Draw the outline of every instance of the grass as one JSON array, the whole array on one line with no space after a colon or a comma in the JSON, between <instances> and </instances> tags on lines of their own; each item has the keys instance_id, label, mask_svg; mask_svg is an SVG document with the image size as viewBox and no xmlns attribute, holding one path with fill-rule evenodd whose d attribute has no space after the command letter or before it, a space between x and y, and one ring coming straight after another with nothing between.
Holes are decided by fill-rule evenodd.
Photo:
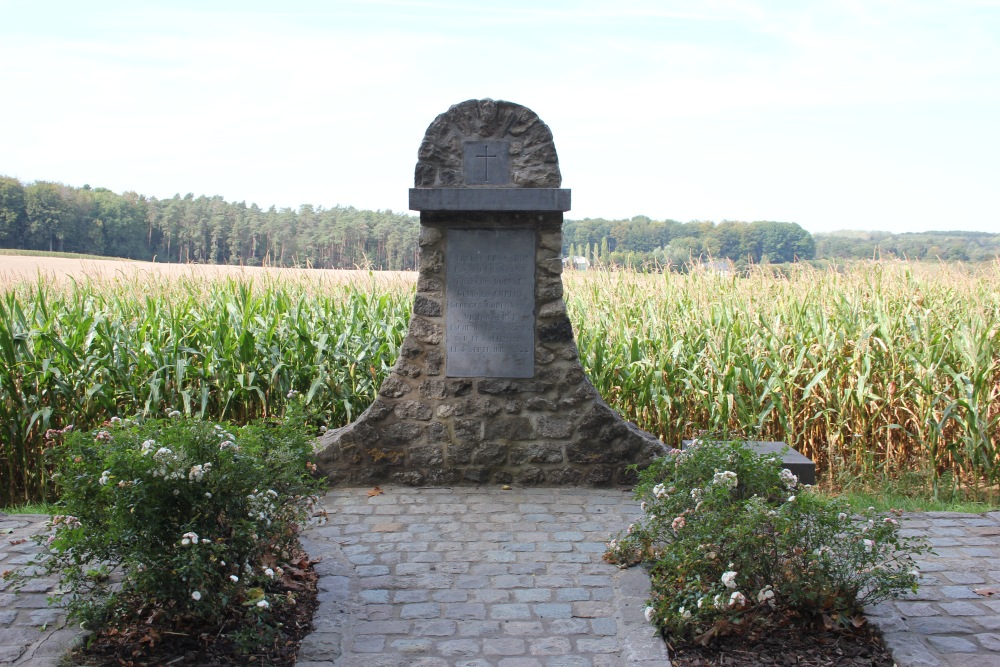
<instances>
[{"instance_id":1,"label":"grass","mask_svg":"<svg viewBox=\"0 0 1000 667\"><path fill-rule=\"evenodd\" d=\"M970 490L974 500L1000 480L1000 262L970 271L957 266L861 263L839 273L795 266L782 276L760 268L747 275L569 272L565 277L567 303L585 370L605 399L623 415L672 445L703 432L784 441L817 462L821 478L843 491L845 480L860 479L879 488L914 471L928 471L917 485L924 496L948 503L953 486ZM304 394L315 426L339 427L364 411L391 367L408 324L413 284L364 274L349 283L309 273L266 273L211 279L195 275L167 276L153 272L65 282L42 278L0 286L0 505L41 499L53 491L43 460L47 428L91 428L114 416L161 416L174 409L191 416L240 421L281 416L290 390Z\"/></svg>"},{"instance_id":2,"label":"grass","mask_svg":"<svg viewBox=\"0 0 1000 667\"><path fill-rule=\"evenodd\" d=\"M4 507L0 507L0 513L11 515L23 515L28 514L47 515L51 515L57 512L57 508L54 504L48 503L24 503L26 504L15 505Z\"/></svg>"}]
</instances>

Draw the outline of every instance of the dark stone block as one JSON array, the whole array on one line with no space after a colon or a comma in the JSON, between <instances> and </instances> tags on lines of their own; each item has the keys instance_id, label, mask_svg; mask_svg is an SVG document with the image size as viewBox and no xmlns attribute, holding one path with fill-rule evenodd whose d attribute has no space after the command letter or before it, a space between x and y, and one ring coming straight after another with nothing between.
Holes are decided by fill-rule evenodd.
<instances>
[{"instance_id":1,"label":"dark stone block","mask_svg":"<svg viewBox=\"0 0 1000 667\"><path fill-rule=\"evenodd\" d=\"M450 442L450 437L446 426L439 422L432 422L428 427L427 432L428 442L433 443L443 443Z\"/></svg>"},{"instance_id":2,"label":"dark stone block","mask_svg":"<svg viewBox=\"0 0 1000 667\"><path fill-rule=\"evenodd\" d=\"M381 435L380 442L386 445L395 446L409 444L421 438L423 434L424 427L420 425L411 423L400 422L388 426L383 429Z\"/></svg>"},{"instance_id":3,"label":"dark stone block","mask_svg":"<svg viewBox=\"0 0 1000 667\"><path fill-rule=\"evenodd\" d=\"M441 305L438 301L433 300L424 296L417 294L414 299L413 310L414 314L430 317L440 317L442 312Z\"/></svg>"},{"instance_id":4,"label":"dark stone block","mask_svg":"<svg viewBox=\"0 0 1000 667\"><path fill-rule=\"evenodd\" d=\"M419 486L423 483L424 475L418 471L412 470L403 471L395 472L390 475L390 479L395 483L411 486Z\"/></svg>"},{"instance_id":5,"label":"dark stone block","mask_svg":"<svg viewBox=\"0 0 1000 667\"><path fill-rule=\"evenodd\" d=\"M433 348L427 351L425 362L425 371L428 376L436 376L440 374L440 369L443 362L443 354L439 348Z\"/></svg>"},{"instance_id":6,"label":"dark stone block","mask_svg":"<svg viewBox=\"0 0 1000 667\"><path fill-rule=\"evenodd\" d=\"M351 472L349 476L350 483L360 486L370 486L379 481L385 478L385 470L382 468L366 467Z\"/></svg>"},{"instance_id":7,"label":"dark stone block","mask_svg":"<svg viewBox=\"0 0 1000 667\"><path fill-rule=\"evenodd\" d=\"M513 476L510 472L504 471L499 471L494 474L494 482L501 484L508 484L513 481Z\"/></svg>"},{"instance_id":8,"label":"dark stone block","mask_svg":"<svg viewBox=\"0 0 1000 667\"><path fill-rule=\"evenodd\" d=\"M573 421L567 418L545 417L538 417L537 428L538 437L558 439L568 438L572 435L573 429Z\"/></svg>"},{"instance_id":9,"label":"dark stone block","mask_svg":"<svg viewBox=\"0 0 1000 667\"><path fill-rule=\"evenodd\" d=\"M568 318L565 316L554 322L538 327L538 338L540 342L545 343L565 342L573 340L573 333L572 326Z\"/></svg>"},{"instance_id":10,"label":"dark stone block","mask_svg":"<svg viewBox=\"0 0 1000 667\"><path fill-rule=\"evenodd\" d=\"M407 337L404 341L400 348L400 357L402 358L413 359L419 356L423 351L423 346L418 343L414 338Z\"/></svg>"},{"instance_id":11,"label":"dark stone block","mask_svg":"<svg viewBox=\"0 0 1000 667\"><path fill-rule=\"evenodd\" d=\"M462 474L460 470L455 468L443 469L437 468L428 471L426 480L428 485L437 486L444 486L456 483L461 480Z\"/></svg>"},{"instance_id":12,"label":"dark stone block","mask_svg":"<svg viewBox=\"0 0 1000 667\"><path fill-rule=\"evenodd\" d=\"M570 463L583 464L608 463L616 461L616 457L610 446L606 444L590 442L575 442L567 445L566 450L567 458Z\"/></svg>"},{"instance_id":13,"label":"dark stone block","mask_svg":"<svg viewBox=\"0 0 1000 667\"><path fill-rule=\"evenodd\" d=\"M440 418L449 418L464 416L466 407L464 403L446 403L437 406L436 414Z\"/></svg>"},{"instance_id":14,"label":"dark stone block","mask_svg":"<svg viewBox=\"0 0 1000 667\"><path fill-rule=\"evenodd\" d=\"M589 383L578 386L570 395L558 402L565 407L573 407L597 397L597 392Z\"/></svg>"},{"instance_id":15,"label":"dark stone block","mask_svg":"<svg viewBox=\"0 0 1000 667\"><path fill-rule=\"evenodd\" d=\"M542 286L540 283L536 290L536 295L538 303L544 303L556 299L560 299L563 295L564 291L560 280L557 284L550 286Z\"/></svg>"},{"instance_id":16,"label":"dark stone block","mask_svg":"<svg viewBox=\"0 0 1000 667\"><path fill-rule=\"evenodd\" d=\"M478 465L493 466L501 465L506 461L507 455L507 448L497 443L485 443L476 447L473 453L473 463Z\"/></svg>"},{"instance_id":17,"label":"dark stone block","mask_svg":"<svg viewBox=\"0 0 1000 667\"><path fill-rule=\"evenodd\" d=\"M480 484L487 482L489 479L489 468L473 467L471 468L467 468L462 471L462 479L475 483Z\"/></svg>"},{"instance_id":18,"label":"dark stone block","mask_svg":"<svg viewBox=\"0 0 1000 667\"><path fill-rule=\"evenodd\" d=\"M481 442L483 439L483 421L476 419L456 419L454 422L454 431L455 439L460 442Z\"/></svg>"},{"instance_id":19,"label":"dark stone block","mask_svg":"<svg viewBox=\"0 0 1000 667\"><path fill-rule=\"evenodd\" d=\"M480 380L477 385L477 390L480 394L499 395L505 395L517 393L518 389L518 384L510 380L489 378Z\"/></svg>"},{"instance_id":20,"label":"dark stone block","mask_svg":"<svg viewBox=\"0 0 1000 667\"><path fill-rule=\"evenodd\" d=\"M443 293L444 286L441 280L437 278L428 276L419 276L417 284L417 290L422 293L438 295Z\"/></svg>"},{"instance_id":21,"label":"dark stone block","mask_svg":"<svg viewBox=\"0 0 1000 667\"><path fill-rule=\"evenodd\" d=\"M517 483L527 486L533 486L541 484L546 481L545 473L540 468L534 467L528 467L516 472L515 479Z\"/></svg>"},{"instance_id":22,"label":"dark stone block","mask_svg":"<svg viewBox=\"0 0 1000 667\"><path fill-rule=\"evenodd\" d=\"M448 463L451 465L469 465L472 461L472 456L476 446L474 443L457 443L448 447Z\"/></svg>"},{"instance_id":23,"label":"dark stone block","mask_svg":"<svg viewBox=\"0 0 1000 667\"><path fill-rule=\"evenodd\" d=\"M539 397L532 397L526 401L526 408L530 411L556 411L558 408L557 404L553 401Z\"/></svg>"},{"instance_id":24,"label":"dark stone block","mask_svg":"<svg viewBox=\"0 0 1000 667\"><path fill-rule=\"evenodd\" d=\"M417 187L431 187L435 184L437 172L436 168L428 164L418 163L415 169L415 183Z\"/></svg>"},{"instance_id":25,"label":"dark stone block","mask_svg":"<svg viewBox=\"0 0 1000 667\"><path fill-rule=\"evenodd\" d=\"M443 463L443 454L440 448L435 446L422 445L411 447L408 452L408 462L410 466L419 467L438 466Z\"/></svg>"},{"instance_id":26,"label":"dark stone block","mask_svg":"<svg viewBox=\"0 0 1000 667\"><path fill-rule=\"evenodd\" d=\"M582 473L572 468L566 467L549 471L546 477L546 481L553 484L562 485L574 485L578 483Z\"/></svg>"},{"instance_id":27,"label":"dark stone block","mask_svg":"<svg viewBox=\"0 0 1000 667\"><path fill-rule=\"evenodd\" d=\"M387 398L399 398L405 395L410 391L410 387L404 382L398 378L390 375L383 383L379 390L379 394Z\"/></svg>"},{"instance_id":28,"label":"dark stone block","mask_svg":"<svg viewBox=\"0 0 1000 667\"><path fill-rule=\"evenodd\" d=\"M485 438L490 439L523 440L528 440L535 437L534 430L528 417L508 417L506 418L499 418L487 421L485 425Z\"/></svg>"},{"instance_id":29,"label":"dark stone block","mask_svg":"<svg viewBox=\"0 0 1000 667\"><path fill-rule=\"evenodd\" d=\"M583 371L579 366L575 366L566 370L560 388L565 388L567 389L575 387L586 380L586 376Z\"/></svg>"},{"instance_id":30,"label":"dark stone block","mask_svg":"<svg viewBox=\"0 0 1000 667\"><path fill-rule=\"evenodd\" d=\"M604 465L596 465L587 473L584 479L587 484L596 486L605 485L611 482L613 478L614 471L612 467Z\"/></svg>"},{"instance_id":31,"label":"dark stone block","mask_svg":"<svg viewBox=\"0 0 1000 667\"><path fill-rule=\"evenodd\" d=\"M473 385L473 381L466 379L451 379L446 381L446 391L448 397L460 397L468 394L472 391Z\"/></svg>"},{"instance_id":32,"label":"dark stone block","mask_svg":"<svg viewBox=\"0 0 1000 667\"><path fill-rule=\"evenodd\" d=\"M432 345L439 345L443 337L443 327L439 324L415 315L411 319L409 325L409 334L419 341Z\"/></svg>"},{"instance_id":33,"label":"dark stone block","mask_svg":"<svg viewBox=\"0 0 1000 667\"><path fill-rule=\"evenodd\" d=\"M418 391L421 397L430 400L441 400L447 397L447 392L444 380L432 380L428 379L423 381L419 386Z\"/></svg>"},{"instance_id":34,"label":"dark stone block","mask_svg":"<svg viewBox=\"0 0 1000 667\"><path fill-rule=\"evenodd\" d=\"M343 430L338 429L338 432L342 434L340 440L343 445L357 445L366 446L371 445L377 442L379 438L379 432L374 426L360 421L342 428Z\"/></svg>"},{"instance_id":35,"label":"dark stone block","mask_svg":"<svg viewBox=\"0 0 1000 667\"><path fill-rule=\"evenodd\" d=\"M374 421L380 421L393 412L393 405L390 403L385 401L377 397L376 398L366 411L366 419Z\"/></svg>"},{"instance_id":36,"label":"dark stone block","mask_svg":"<svg viewBox=\"0 0 1000 667\"><path fill-rule=\"evenodd\" d=\"M527 463L534 463L555 464L564 462L563 453L563 445L555 443L542 443L513 447L510 452L510 461L511 465L521 465Z\"/></svg>"},{"instance_id":37,"label":"dark stone block","mask_svg":"<svg viewBox=\"0 0 1000 667\"><path fill-rule=\"evenodd\" d=\"M623 485L635 485L638 481L638 470L629 466L625 466L618 469L615 479L618 484Z\"/></svg>"},{"instance_id":38,"label":"dark stone block","mask_svg":"<svg viewBox=\"0 0 1000 667\"><path fill-rule=\"evenodd\" d=\"M429 421L432 417L433 412L431 407L427 403L410 400L398 402L394 410L395 416L400 419L412 419L422 421Z\"/></svg>"},{"instance_id":39,"label":"dark stone block","mask_svg":"<svg viewBox=\"0 0 1000 667\"><path fill-rule=\"evenodd\" d=\"M628 433L628 429L624 421L602 401L596 401L590 412L581 422L577 432L580 438L586 440L595 440L605 443L610 443L616 439L625 437Z\"/></svg>"},{"instance_id":40,"label":"dark stone block","mask_svg":"<svg viewBox=\"0 0 1000 667\"><path fill-rule=\"evenodd\" d=\"M485 416L490 417L495 416L502 411L502 405L497 399L479 397L469 398L467 405L467 410L470 414L478 416Z\"/></svg>"},{"instance_id":41,"label":"dark stone block","mask_svg":"<svg viewBox=\"0 0 1000 667\"><path fill-rule=\"evenodd\" d=\"M550 367L538 370L535 375L535 379L542 383L545 383L553 385L557 383L562 376L562 372L560 368L556 367Z\"/></svg>"},{"instance_id":42,"label":"dark stone block","mask_svg":"<svg viewBox=\"0 0 1000 667\"><path fill-rule=\"evenodd\" d=\"M407 377L415 379L420 377L422 373L421 368L418 366L413 364L405 363L401 361L401 362L397 364L394 370L395 374L403 377Z\"/></svg>"},{"instance_id":43,"label":"dark stone block","mask_svg":"<svg viewBox=\"0 0 1000 667\"><path fill-rule=\"evenodd\" d=\"M505 413L514 415L521 413L522 405L521 401L515 400L510 400L505 403L503 408Z\"/></svg>"}]
</instances>

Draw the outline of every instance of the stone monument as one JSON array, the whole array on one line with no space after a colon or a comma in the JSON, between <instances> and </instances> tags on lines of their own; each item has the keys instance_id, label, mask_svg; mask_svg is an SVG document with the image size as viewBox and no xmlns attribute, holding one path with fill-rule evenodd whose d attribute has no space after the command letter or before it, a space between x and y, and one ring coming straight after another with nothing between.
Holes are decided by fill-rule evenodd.
<instances>
[{"instance_id":1,"label":"stone monument","mask_svg":"<svg viewBox=\"0 0 1000 667\"><path fill-rule=\"evenodd\" d=\"M395 366L370 407L353 423L325 434L316 444L320 468L336 482L367 484L382 481L416 485L441 485L465 483L568 484L601 485L632 482L628 465L646 463L666 450L656 438L624 420L605 404L582 370L563 298L561 236L563 213L570 209L570 191L562 188L559 164L551 132L533 111L514 103L484 99L457 104L431 122L419 150L409 208L420 211L419 273L410 326Z\"/></svg>"}]
</instances>

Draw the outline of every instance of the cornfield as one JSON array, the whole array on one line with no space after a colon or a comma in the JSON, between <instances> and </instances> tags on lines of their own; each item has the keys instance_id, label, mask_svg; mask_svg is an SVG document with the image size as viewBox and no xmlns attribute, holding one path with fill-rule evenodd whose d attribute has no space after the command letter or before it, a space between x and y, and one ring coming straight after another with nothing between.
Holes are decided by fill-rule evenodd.
<instances>
[{"instance_id":1,"label":"cornfield","mask_svg":"<svg viewBox=\"0 0 1000 667\"><path fill-rule=\"evenodd\" d=\"M748 275L571 272L566 276L567 300L585 370L603 396L626 417L672 444L705 431L785 441L818 462L824 476L894 474L914 469L952 473L965 482L995 484L1000 476L1000 263L973 272L943 265L860 264L841 274L795 267L787 276L761 269ZM277 274L266 279L136 276L65 283L40 279L0 287L0 505L44 497L52 491L44 463L45 431L70 424L88 429L114 416L163 416L174 409L191 416L240 422L280 415L297 391L318 423L334 427L347 423L368 405L394 361L408 322L413 282L380 280L372 275L347 283L306 276Z\"/></svg>"}]
</instances>

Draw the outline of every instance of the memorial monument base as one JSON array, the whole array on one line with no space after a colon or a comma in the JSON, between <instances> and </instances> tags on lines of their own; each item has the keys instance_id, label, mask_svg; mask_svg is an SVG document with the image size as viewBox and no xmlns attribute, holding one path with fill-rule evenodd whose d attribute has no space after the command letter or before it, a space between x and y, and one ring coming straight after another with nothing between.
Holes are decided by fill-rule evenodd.
<instances>
[{"instance_id":1,"label":"memorial monument base","mask_svg":"<svg viewBox=\"0 0 1000 667\"><path fill-rule=\"evenodd\" d=\"M335 483L370 484L382 481L414 485L510 483L522 485L602 485L631 483L636 475L628 466L647 463L667 452L660 440L625 421L603 401L582 370L563 296L561 228L570 193L561 189L558 163L549 130L532 111L512 103L472 99L439 116L427 131L416 170L417 189L411 190L411 208L421 211L419 276L410 325L397 362L371 406L353 423L325 434L317 443L317 464Z\"/></svg>"}]
</instances>

